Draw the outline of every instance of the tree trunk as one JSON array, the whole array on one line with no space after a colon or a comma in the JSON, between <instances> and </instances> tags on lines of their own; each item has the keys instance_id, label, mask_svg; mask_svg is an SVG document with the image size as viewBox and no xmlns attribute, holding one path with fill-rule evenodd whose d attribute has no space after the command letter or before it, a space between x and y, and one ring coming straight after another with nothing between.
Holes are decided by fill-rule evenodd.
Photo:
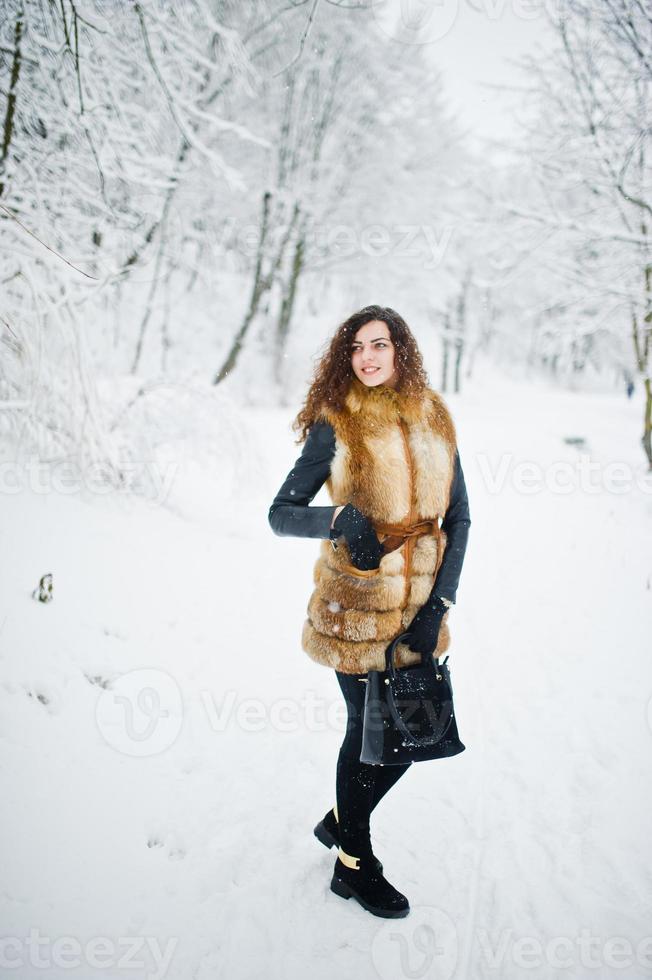
<instances>
[{"instance_id":1,"label":"tree trunk","mask_svg":"<svg viewBox=\"0 0 652 980\"><path fill-rule=\"evenodd\" d=\"M632 337L638 371L642 377L646 398L643 423L643 432L641 440L648 464L648 468L652 472L652 386L650 376L650 349L652 342L652 266L648 261L644 267L644 293L646 312L643 318L643 327L639 331L639 325L635 310L632 310ZM641 222L642 235L647 236L647 223Z\"/></svg>"},{"instance_id":2,"label":"tree trunk","mask_svg":"<svg viewBox=\"0 0 652 980\"><path fill-rule=\"evenodd\" d=\"M258 309L264 291L263 262L265 247L269 226L269 211L271 199L271 193L267 190L263 196L261 226L252 291L248 308L241 326L221 367L214 377L213 384L217 385L225 380L236 364L244 343L245 337Z\"/></svg>"},{"instance_id":3,"label":"tree trunk","mask_svg":"<svg viewBox=\"0 0 652 980\"><path fill-rule=\"evenodd\" d=\"M254 281L250 303L243 322L221 367L214 377L213 384L217 385L226 379L234 368L241 353L248 330L258 311L263 296L271 289L281 264L299 214L299 205L295 204L292 217L277 253L267 272L263 270L269 226L269 215L271 192L266 191L263 197L263 206L261 222L261 232L254 276Z\"/></svg>"},{"instance_id":4,"label":"tree trunk","mask_svg":"<svg viewBox=\"0 0 652 980\"><path fill-rule=\"evenodd\" d=\"M447 389L448 366L449 358L449 342L448 335L450 327L449 313L445 314L444 323L443 352L442 364L441 393L446 393Z\"/></svg>"},{"instance_id":5,"label":"tree trunk","mask_svg":"<svg viewBox=\"0 0 652 980\"><path fill-rule=\"evenodd\" d=\"M142 354L145 337L152 311L160 277L160 271L163 265L166 242L166 229L169 211L172 199L170 194L166 198L160 223L160 232L154 272L151 282L145 311L141 322L131 369L132 375L137 372Z\"/></svg>"},{"instance_id":6,"label":"tree trunk","mask_svg":"<svg viewBox=\"0 0 652 980\"><path fill-rule=\"evenodd\" d=\"M644 418L644 431L642 439L643 448L647 458L649 470L652 472L652 383L648 376L644 381L646 400Z\"/></svg>"},{"instance_id":7,"label":"tree trunk","mask_svg":"<svg viewBox=\"0 0 652 980\"><path fill-rule=\"evenodd\" d=\"M294 253L289 282L284 291L278 323L275 356L275 377L277 382L280 386L283 381L283 369L285 352L294 305L296 297L298 282L303 266L305 250L305 244L302 232L295 245Z\"/></svg>"},{"instance_id":8,"label":"tree trunk","mask_svg":"<svg viewBox=\"0 0 652 980\"><path fill-rule=\"evenodd\" d=\"M461 389L460 378L460 374L464 345L464 341L462 337L457 337L455 343L455 353L454 376L454 392L459 393Z\"/></svg>"},{"instance_id":9,"label":"tree trunk","mask_svg":"<svg viewBox=\"0 0 652 980\"><path fill-rule=\"evenodd\" d=\"M21 65L21 43L23 22L22 21L23 12L22 9L17 18L14 33L14 48L12 65L3 130L2 145L0 152L0 174L4 173L13 133L13 125L16 103L16 91ZM4 181L0 179L0 198L3 194L5 186Z\"/></svg>"}]
</instances>

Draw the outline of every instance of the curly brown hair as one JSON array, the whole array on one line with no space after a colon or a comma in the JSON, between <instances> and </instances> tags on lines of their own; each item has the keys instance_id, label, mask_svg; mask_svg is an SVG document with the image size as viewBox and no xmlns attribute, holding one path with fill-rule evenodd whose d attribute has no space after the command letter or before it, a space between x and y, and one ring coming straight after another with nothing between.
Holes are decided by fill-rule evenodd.
<instances>
[{"instance_id":1,"label":"curly brown hair","mask_svg":"<svg viewBox=\"0 0 652 980\"><path fill-rule=\"evenodd\" d=\"M293 430L301 432L296 443L303 442L319 414L320 408L325 404L336 411L341 410L354 374L351 363L351 346L359 329L367 323L376 320L384 322L388 327L395 351L395 366L398 376L395 390L414 396L421 394L428 386L428 379L417 343L405 320L393 308L369 305L356 312L340 324L315 369L312 382L303 405L292 425Z\"/></svg>"}]
</instances>

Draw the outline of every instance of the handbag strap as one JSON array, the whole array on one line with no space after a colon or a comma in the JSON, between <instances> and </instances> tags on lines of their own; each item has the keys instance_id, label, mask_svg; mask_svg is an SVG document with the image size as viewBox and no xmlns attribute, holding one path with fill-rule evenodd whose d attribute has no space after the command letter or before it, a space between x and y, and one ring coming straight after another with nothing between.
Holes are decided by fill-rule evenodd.
<instances>
[{"instance_id":1,"label":"handbag strap","mask_svg":"<svg viewBox=\"0 0 652 980\"><path fill-rule=\"evenodd\" d=\"M452 702L446 701L442 708L442 714L445 718L445 723L442 732L436 736L426 736L422 738L418 736L408 728L396 706L392 695L390 695L387 700L390 712L397 728L404 737L420 747L425 747L431 744L436 744L443 736L449 728L453 715L452 706Z\"/></svg>"},{"instance_id":2,"label":"handbag strap","mask_svg":"<svg viewBox=\"0 0 652 980\"><path fill-rule=\"evenodd\" d=\"M452 702L447 708L448 715L442 736L420 738L408 728L394 702L394 694L390 681L390 688L387 694L387 703L396 727L406 739L420 747L425 747L439 741L449 726L452 719ZM388 646L386 650L386 669L390 676L392 681L395 681L397 669L394 663L394 651L397 645L413 634L406 632L396 637ZM431 666L437 672L437 680L445 679L443 674L439 673L439 658L434 658L429 654L423 654L420 661L424 667ZM447 682L449 694L453 695ZM448 654L443 662L445 664L448 659Z\"/></svg>"},{"instance_id":3,"label":"handbag strap","mask_svg":"<svg viewBox=\"0 0 652 980\"><path fill-rule=\"evenodd\" d=\"M394 681L397 668L394 662L394 652L399 643L412 636L411 632L404 632L395 637L388 646L385 653L385 664L386 670ZM439 658L433 658L431 654L426 653L421 655L421 665L424 667L431 667L437 670L438 676L440 680L439 669ZM443 663L449 659L447 655Z\"/></svg>"}]
</instances>

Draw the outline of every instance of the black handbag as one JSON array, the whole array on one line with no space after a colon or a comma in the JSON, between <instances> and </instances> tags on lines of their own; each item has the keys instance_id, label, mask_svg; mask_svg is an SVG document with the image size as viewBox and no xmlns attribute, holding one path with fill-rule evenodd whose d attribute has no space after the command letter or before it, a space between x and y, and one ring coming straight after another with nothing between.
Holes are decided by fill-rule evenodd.
<instances>
[{"instance_id":1,"label":"black handbag","mask_svg":"<svg viewBox=\"0 0 652 980\"><path fill-rule=\"evenodd\" d=\"M394 651L397 645L412 634L403 632L388 645L385 656L386 666L384 671L370 670L368 674L364 710L362 746L360 761L369 764L392 765L449 757L461 753L466 748L459 738L453 707L453 695L447 658L441 663L430 654L423 655L420 662L398 669L394 663Z\"/></svg>"}]
</instances>

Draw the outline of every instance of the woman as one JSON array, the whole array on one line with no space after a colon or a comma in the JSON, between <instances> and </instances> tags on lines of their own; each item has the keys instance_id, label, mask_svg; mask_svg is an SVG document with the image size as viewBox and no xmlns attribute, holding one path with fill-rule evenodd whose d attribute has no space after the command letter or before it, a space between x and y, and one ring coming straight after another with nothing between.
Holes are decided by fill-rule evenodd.
<instances>
[{"instance_id":1,"label":"woman","mask_svg":"<svg viewBox=\"0 0 652 980\"><path fill-rule=\"evenodd\" d=\"M409 913L409 900L388 882L371 847L369 820L374 807L410 766L374 766L360 762L366 672L384 669L386 646L401 633L410 632L409 643L396 646L396 664L402 666L417 662L423 654L441 655L449 648L448 609L455 601L470 525L467 495L452 419L440 396L429 388L418 346L405 321L392 309L369 305L342 322L318 366L304 405L294 423L306 445L269 508L269 521L274 533L322 539L321 552L314 569L314 590L309 602L301 646L316 662L334 669L348 707L347 730L338 755L336 775L336 805L317 826L314 834L327 846L339 847L330 889L345 898L355 897L364 908L382 917L402 917ZM325 482L334 506L308 506Z\"/></svg>"}]
</instances>

